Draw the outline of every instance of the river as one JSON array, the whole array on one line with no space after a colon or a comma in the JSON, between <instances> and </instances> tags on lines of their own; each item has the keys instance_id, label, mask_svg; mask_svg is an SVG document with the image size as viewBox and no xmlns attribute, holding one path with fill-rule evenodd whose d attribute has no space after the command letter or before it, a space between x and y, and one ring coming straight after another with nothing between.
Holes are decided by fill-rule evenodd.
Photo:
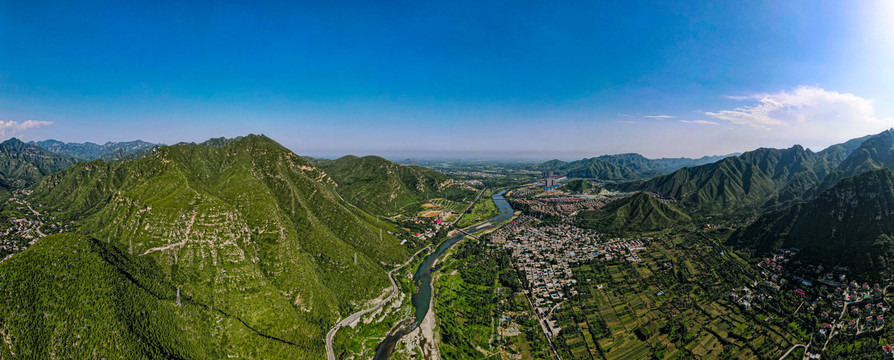
<instances>
[{"instance_id":1,"label":"river","mask_svg":"<svg viewBox=\"0 0 894 360\"><path fill-rule=\"evenodd\" d=\"M465 237L463 233L459 232L441 243L434 252L425 257L417 269L413 277L417 289L416 294L412 295L411 301L415 309L415 320L414 325L385 338L376 348L374 360L383 360L388 359L399 339L419 326L427 314L431 303L432 291L431 283L432 267L437 259L448 249ZM511 217L514 211L504 196L505 190L491 196L499 211L500 214L487 221L463 229L463 231L473 234L479 231L491 229L499 225Z\"/></svg>"}]
</instances>

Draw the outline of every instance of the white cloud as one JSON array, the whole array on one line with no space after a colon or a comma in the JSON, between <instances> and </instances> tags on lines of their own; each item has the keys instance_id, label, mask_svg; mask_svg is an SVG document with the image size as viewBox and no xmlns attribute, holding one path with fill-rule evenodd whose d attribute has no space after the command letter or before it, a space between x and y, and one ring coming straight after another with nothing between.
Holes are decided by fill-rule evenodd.
<instances>
[{"instance_id":1,"label":"white cloud","mask_svg":"<svg viewBox=\"0 0 894 360\"><path fill-rule=\"evenodd\" d=\"M618 120L620 121L615 121L616 123L625 124L638 124L642 122L637 121L628 121Z\"/></svg>"},{"instance_id":2,"label":"white cloud","mask_svg":"<svg viewBox=\"0 0 894 360\"><path fill-rule=\"evenodd\" d=\"M658 119L659 120L677 118L675 116L665 115L648 115L643 117L647 118L656 119Z\"/></svg>"},{"instance_id":3,"label":"white cloud","mask_svg":"<svg viewBox=\"0 0 894 360\"><path fill-rule=\"evenodd\" d=\"M706 112L705 115L737 124L765 130L770 130L782 127L802 125L817 125L827 123L858 125L880 125L891 120L877 118L874 113L874 106L872 101L852 94L829 91L820 88L801 86L790 92L784 91L771 94L766 93L743 96L728 96L734 100L757 102L752 105L746 105L730 110L722 110L715 112Z\"/></svg>"},{"instance_id":4,"label":"white cloud","mask_svg":"<svg viewBox=\"0 0 894 360\"><path fill-rule=\"evenodd\" d=\"M728 98L749 103L737 108L704 113L709 117L753 129L755 136L766 138L787 139L799 144L832 144L856 137L879 132L894 125L894 119L877 115L873 101L853 94L830 91L815 87L802 86L790 91L755 94L744 96L729 96ZM749 132L739 128L740 133L744 135Z\"/></svg>"},{"instance_id":5,"label":"white cloud","mask_svg":"<svg viewBox=\"0 0 894 360\"><path fill-rule=\"evenodd\" d=\"M23 122L13 121L6 121L0 120L0 137L5 137L9 134L14 136L22 131L34 128L50 125L54 123L50 121L45 121L27 120Z\"/></svg>"},{"instance_id":6,"label":"white cloud","mask_svg":"<svg viewBox=\"0 0 894 360\"><path fill-rule=\"evenodd\" d=\"M632 117L633 115L621 113L620 113L616 115L626 117Z\"/></svg>"},{"instance_id":7,"label":"white cloud","mask_svg":"<svg viewBox=\"0 0 894 360\"><path fill-rule=\"evenodd\" d=\"M719 125L719 123L713 121L703 120L680 120L681 123L693 124L706 125Z\"/></svg>"}]
</instances>

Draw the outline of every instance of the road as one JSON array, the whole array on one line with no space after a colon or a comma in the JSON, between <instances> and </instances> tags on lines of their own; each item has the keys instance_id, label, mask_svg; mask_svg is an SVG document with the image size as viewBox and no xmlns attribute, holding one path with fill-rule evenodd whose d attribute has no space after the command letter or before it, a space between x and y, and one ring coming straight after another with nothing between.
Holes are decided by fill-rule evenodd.
<instances>
[{"instance_id":1,"label":"road","mask_svg":"<svg viewBox=\"0 0 894 360\"><path fill-rule=\"evenodd\" d=\"M38 219L34 221L37 223L36 228L36 232L41 238L46 236L45 234L41 232L40 227L43 224L39 221L39 217ZM29 203L25 202L25 203L28 208L34 215L39 216L40 216L40 213L33 209Z\"/></svg>"},{"instance_id":2,"label":"road","mask_svg":"<svg viewBox=\"0 0 894 360\"><path fill-rule=\"evenodd\" d=\"M486 190L486 188L480 191L476 197L458 217L451 222L448 226L451 226L457 224L462 217L469 211L480 198L482 195Z\"/></svg>"},{"instance_id":3,"label":"road","mask_svg":"<svg viewBox=\"0 0 894 360\"><path fill-rule=\"evenodd\" d=\"M547 325L542 317L538 313L533 303L528 295L528 291L526 289L524 292L526 299L529 303L531 310L537 318L542 330L544 335L547 339L551 349L555 355L558 360L562 360L562 359L553 343L552 339L549 335ZM516 271L516 276L519 282L519 283L523 283L517 272Z\"/></svg>"},{"instance_id":4,"label":"road","mask_svg":"<svg viewBox=\"0 0 894 360\"><path fill-rule=\"evenodd\" d=\"M340 327L347 326L357 320L364 315L368 313L376 310L393 299L398 293L398 287L393 277L393 273L409 264L418 254L431 247L431 244L418 251L403 264L398 267L391 270L388 275L392 288L392 293L387 298L371 307L354 313L342 320L329 331L326 336L326 344L327 356L329 360L335 360L335 354L332 346L332 342L335 335Z\"/></svg>"},{"instance_id":5,"label":"road","mask_svg":"<svg viewBox=\"0 0 894 360\"><path fill-rule=\"evenodd\" d=\"M797 348L800 347L802 347L806 349L808 345L800 344L796 344L791 348L783 355L780 358L780 360L784 359L793 351Z\"/></svg>"}]
</instances>

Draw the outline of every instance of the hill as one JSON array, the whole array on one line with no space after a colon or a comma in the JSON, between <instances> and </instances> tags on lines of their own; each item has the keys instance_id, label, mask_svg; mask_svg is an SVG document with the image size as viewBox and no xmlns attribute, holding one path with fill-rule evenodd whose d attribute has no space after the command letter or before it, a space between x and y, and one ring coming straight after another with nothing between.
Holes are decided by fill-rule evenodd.
<instances>
[{"instance_id":1,"label":"hill","mask_svg":"<svg viewBox=\"0 0 894 360\"><path fill-rule=\"evenodd\" d=\"M584 211L578 214L576 222L581 227L595 229L605 232L648 231L666 229L680 224L687 223L692 219L671 205L663 203L647 193L638 193L629 197L611 202L603 208L595 211Z\"/></svg>"},{"instance_id":2,"label":"hill","mask_svg":"<svg viewBox=\"0 0 894 360\"><path fill-rule=\"evenodd\" d=\"M570 162L565 162L558 160L553 160L531 166L531 169L544 172L551 171L568 177L587 178L614 181L620 181L634 179L638 178L634 170L628 169L613 162L607 161L600 158L589 158Z\"/></svg>"},{"instance_id":3,"label":"hill","mask_svg":"<svg viewBox=\"0 0 894 360\"><path fill-rule=\"evenodd\" d=\"M108 142L102 145L89 142L81 143L67 143L56 140L51 139L40 141L32 141L28 144L40 147L53 153L60 154L87 161L99 159L110 161L116 161L145 156L155 147L161 145L146 142L139 140L124 142Z\"/></svg>"},{"instance_id":4,"label":"hill","mask_svg":"<svg viewBox=\"0 0 894 360\"><path fill-rule=\"evenodd\" d=\"M571 180L564 181L561 190L566 192L578 194L587 193L593 192L597 187L589 182L585 180L581 179L573 179Z\"/></svg>"},{"instance_id":5,"label":"hill","mask_svg":"<svg viewBox=\"0 0 894 360\"><path fill-rule=\"evenodd\" d=\"M445 198L459 202L472 200L476 193L474 189L441 173L422 167L401 165L376 156L355 157L350 155L334 160L316 160L316 166L327 173L337 184L337 192L349 202L372 214L392 215L405 210L408 205L419 204L432 198Z\"/></svg>"},{"instance_id":6,"label":"hill","mask_svg":"<svg viewBox=\"0 0 894 360\"><path fill-rule=\"evenodd\" d=\"M238 140L202 145L165 146L148 157L115 163L97 161L82 163L44 179L27 199L33 204L47 204L36 209L66 221L74 221L73 230L86 239L100 239L123 254L122 262L146 262L144 270L124 271L121 266L96 265L105 269L95 276L122 279L113 270L123 271L153 294L136 291L135 300L119 301L131 284L110 285L116 291L97 293L88 286L70 284L46 296L60 304L83 300L111 304L118 315L127 317L131 327L118 329L117 333L147 333L123 336L129 348L145 348L156 343L177 344L169 329L181 327L198 334L202 357L273 358L322 358L324 353L323 334L336 319L358 308L363 301L377 296L388 284L387 269L405 259L409 254L389 232L397 230L383 222L384 236L380 241L376 219L346 203L334 191L335 182L302 158L264 136L251 135ZM50 322L8 323L7 333L29 331L47 335L49 345L74 340L79 332L106 328L104 324L87 322L84 329L54 328ZM144 304L170 309L171 287L180 288L181 296L203 309L187 310L185 306L162 314L156 322L154 312L140 308ZM89 270L74 266L46 268L47 276L65 280ZM28 295L17 306L32 309L42 308L42 297ZM153 274L152 284L166 288L162 294L139 280L140 274ZM0 278L27 271L22 267L0 267ZM99 260L85 249L73 248L91 266ZM59 264L57 256L70 256L49 250L46 261ZM55 236L38 241L53 246ZM81 345L97 347L102 344L84 340ZM137 328L143 326L163 326L162 330ZM39 247L25 253L41 252Z\"/></svg>"},{"instance_id":7,"label":"hill","mask_svg":"<svg viewBox=\"0 0 894 360\"><path fill-rule=\"evenodd\" d=\"M45 176L62 170L76 163L76 159L67 156L55 154L35 146L29 145L15 138L12 138L0 143L0 193L2 198L7 197L12 190L25 188L37 182Z\"/></svg>"},{"instance_id":8,"label":"hill","mask_svg":"<svg viewBox=\"0 0 894 360\"><path fill-rule=\"evenodd\" d=\"M808 202L800 203L780 211L770 212L759 217L753 224L736 232L730 239L730 243L743 247L753 249L759 254L765 254L780 248L796 248L801 250L799 257L809 262L847 266L858 273L875 278L892 275L894 267L894 223L891 219L894 214L894 171L886 168L867 172L845 179Z\"/></svg>"}]
</instances>

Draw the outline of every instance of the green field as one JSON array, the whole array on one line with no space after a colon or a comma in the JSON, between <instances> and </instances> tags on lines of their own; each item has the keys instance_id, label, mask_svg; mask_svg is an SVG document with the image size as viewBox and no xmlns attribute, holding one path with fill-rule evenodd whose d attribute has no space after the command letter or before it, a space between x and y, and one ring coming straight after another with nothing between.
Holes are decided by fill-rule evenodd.
<instances>
[{"instance_id":1,"label":"green field","mask_svg":"<svg viewBox=\"0 0 894 360\"><path fill-rule=\"evenodd\" d=\"M768 315L781 320L786 314L766 313L753 309L745 310L727 298L733 288L748 282L753 271L744 261L719 254L722 250L700 234L655 241L646 252L639 253L643 261L637 264L619 260L594 262L573 268L580 294L572 297L555 315L562 330L555 340L563 359L640 359L651 358L666 359L689 358L777 358L800 339L780 322L763 322Z\"/></svg>"},{"instance_id":2,"label":"green field","mask_svg":"<svg viewBox=\"0 0 894 360\"><path fill-rule=\"evenodd\" d=\"M457 224L457 227L462 228L473 225L491 218L499 214L499 211L490 196L486 196L484 195L475 203L470 212L464 215Z\"/></svg>"},{"instance_id":3,"label":"green field","mask_svg":"<svg viewBox=\"0 0 894 360\"><path fill-rule=\"evenodd\" d=\"M521 285L505 251L486 246L484 241L468 239L455 246L445 261L435 282L436 300L435 307L441 339L440 350L443 359L500 359L520 354L523 359L553 359L547 340L537 324L536 317L521 289Z\"/></svg>"}]
</instances>

